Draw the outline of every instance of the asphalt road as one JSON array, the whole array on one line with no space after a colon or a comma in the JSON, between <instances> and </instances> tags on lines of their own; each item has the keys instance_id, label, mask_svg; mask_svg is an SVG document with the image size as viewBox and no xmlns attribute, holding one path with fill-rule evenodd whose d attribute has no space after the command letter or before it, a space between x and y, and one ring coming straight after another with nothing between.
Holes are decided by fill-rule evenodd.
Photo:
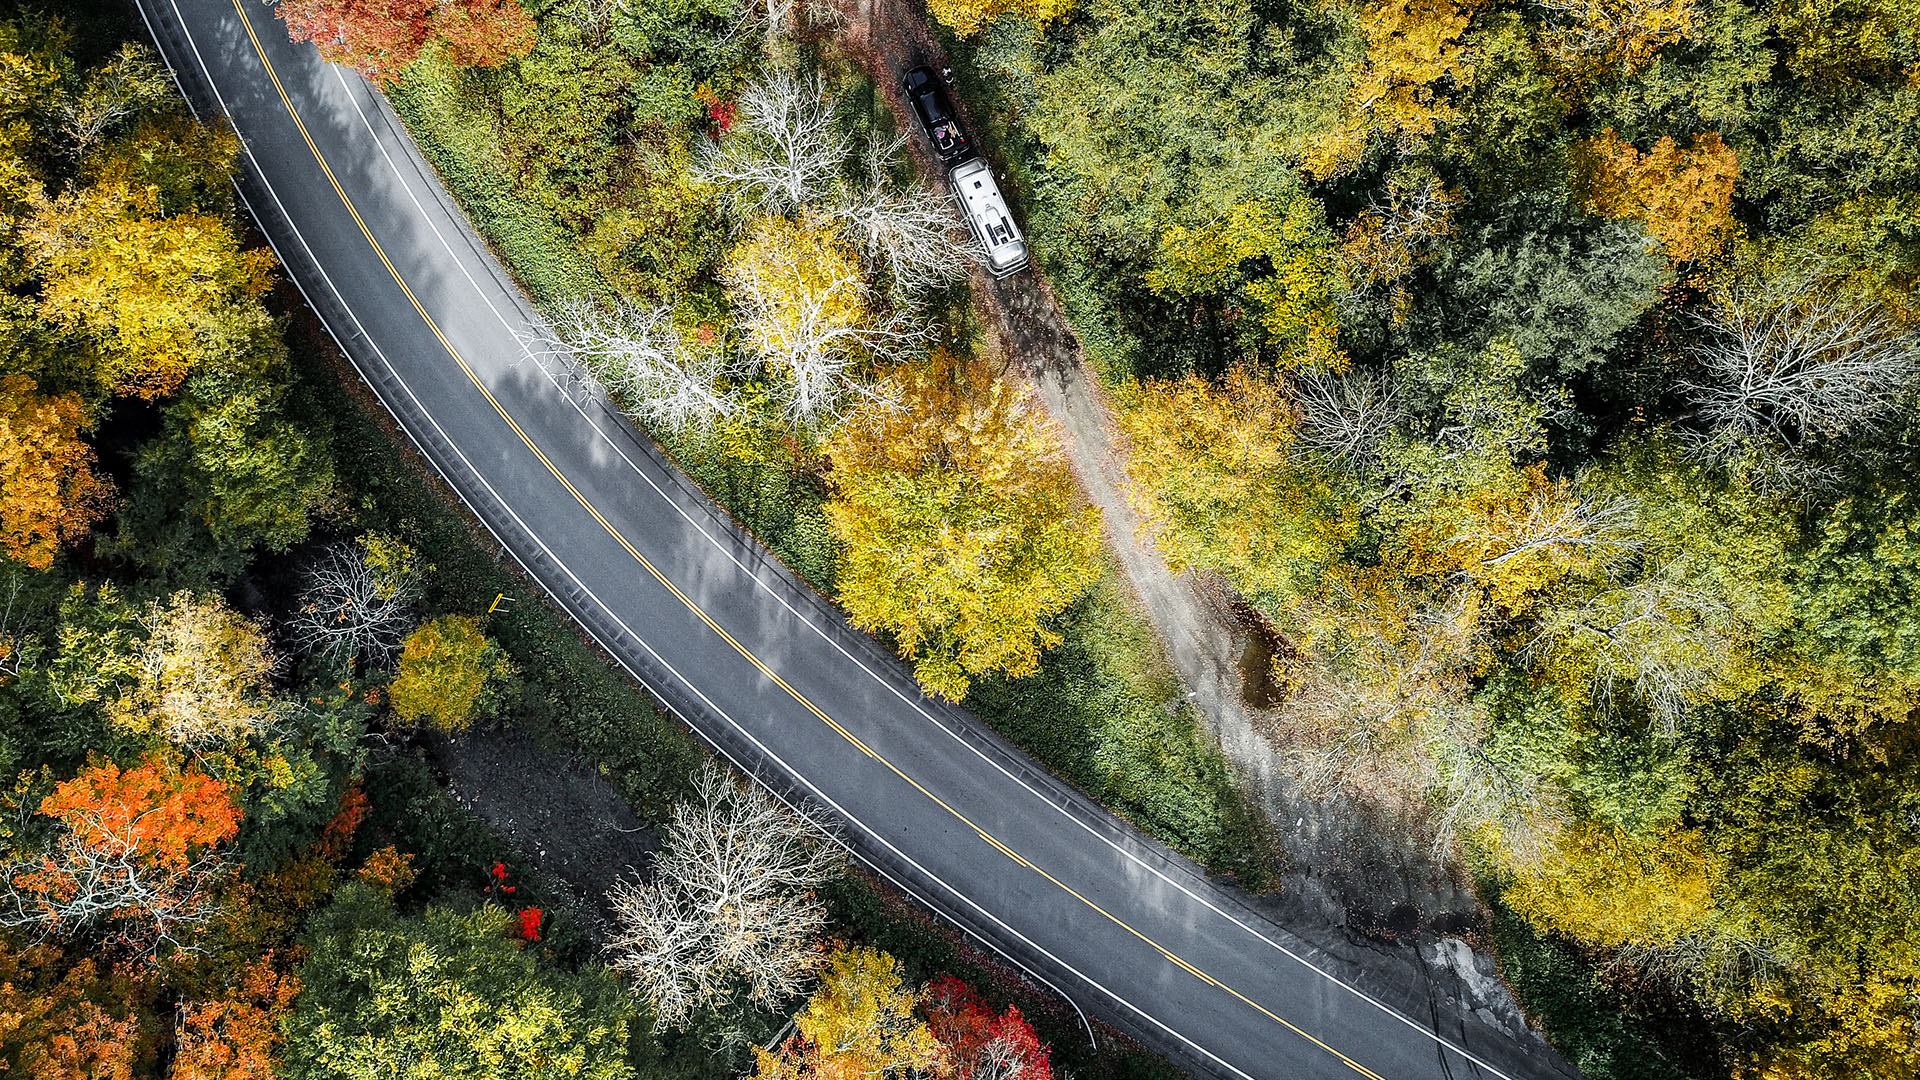
<instances>
[{"instance_id":1,"label":"asphalt road","mask_svg":"<svg viewBox=\"0 0 1920 1080\"><path fill-rule=\"evenodd\" d=\"M433 465L541 585L697 733L775 788L829 807L861 860L1100 1017L1201 1073L1265 1079L1567 1076L1560 1067L1465 1017L1435 1011L1432 986L1376 987L1370 996L1315 963L1313 953L1185 861L1126 826L991 734L969 714L922 698L907 669L750 542L593 389L554 374L521 343L538 318L475 238L380 99L359 78L321 63L311 47L290 45L270 6L255 0L141 0L158 43L200 113L229 115L246 146L243 195L285 266L364 376Z\"/></svg>"}]
</instances>

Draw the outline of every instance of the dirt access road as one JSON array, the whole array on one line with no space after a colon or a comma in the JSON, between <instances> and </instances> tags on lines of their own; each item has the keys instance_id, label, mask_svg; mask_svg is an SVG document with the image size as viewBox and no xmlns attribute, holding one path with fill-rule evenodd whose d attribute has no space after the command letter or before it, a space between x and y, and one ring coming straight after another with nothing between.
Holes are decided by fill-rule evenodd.
<instances>
[{"instance_id":1,"label":"dirt access road","mask_svg":"<svg viewBox=\"0 0 1920 1080\"><path fill-rule=\"evenodd\" d=\"M1004 352L1063 430L1074 471L1105 522L1105 539L1196 708L1275 828L1275 841L1288 869L1280 892L1255 900L1291 929L1379 977L1393 978L1410 966L1424 967L1426 976L1451 973L1459 992L1455 1006L1497 1016L1520 1037L1535 1039L1497 976L1490 956L1470 950L1455 936L1477 927L1482 917L1476 900L1457 870L1428 850L1418 830L1343 799L1305 799L1288 781L1279 753L1262 732L1262 705L1248 700L1266 674L1261 635L1230 588L1216 579L1171 571L1140 514L1127 498L1126 449L1106 397L1044 275L1037 266L1001 281L975 273L984 317ZM947 67L947 58L914 0L851 0L841 35L852 52L865 58L903 130L918 130L899 87L899 74L917 65ZM922 138L909 143L928 185L938 186L939 171ZM954 102L973 132L986 130L968 115L968 102Z\"/></svg>"}]
</instances>

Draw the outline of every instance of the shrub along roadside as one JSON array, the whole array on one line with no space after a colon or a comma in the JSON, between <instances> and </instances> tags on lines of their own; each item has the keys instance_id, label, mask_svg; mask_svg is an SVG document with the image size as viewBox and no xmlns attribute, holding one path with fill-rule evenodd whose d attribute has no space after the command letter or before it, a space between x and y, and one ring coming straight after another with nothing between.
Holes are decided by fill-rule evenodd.
<instances>
[{"instance_id":1,"label":"shrub along roadside","mask_svg":"<svg viewBox=\"0 0 1920 1080\"><path fill-rule=\"evenodd\" d=\"M1617 994L1602 982L1591 961L1567 940L1538 932L1500 899L1498 888L1483 878L1480 884L1490 912L1489 926L1506 982L1556 1046L1565 1048L1573 1064L1590 1080L1709 1080L1724 1073L1714 1061L1717 1040L1701 1037L1703 1020L1694 1009L1684 1016L1641 1016L1624 1010Z\"/></svg>"}]
</instances>

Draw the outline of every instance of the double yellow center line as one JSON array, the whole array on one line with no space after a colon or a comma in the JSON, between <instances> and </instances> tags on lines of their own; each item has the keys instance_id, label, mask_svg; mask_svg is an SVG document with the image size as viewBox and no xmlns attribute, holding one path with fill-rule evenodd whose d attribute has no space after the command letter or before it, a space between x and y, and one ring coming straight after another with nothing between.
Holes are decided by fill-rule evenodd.
<instances>
[{"instance_id":1,"label":"double yellow center line","mask_svg":"<svg viewBox=\"0 0 1920 1080\"><path fill-rule=\"evenodd\" d=\"M1020 866L1025 867L1123 929L1202 982L1227 993L1330 1054L1368 1080L1385 1079L1289 1021L1209 975L1043 869L1023 857L866 744L792 686L684 593L618 530L533 441L496 398L414 294L341 185L299 115L259 39L242 0L233 0L235 9L274 88L321 171L375 253L428 328L494 410L558 482L644 569L749 663L860 752L879 763Z\"/></svg>"}]
</instances>

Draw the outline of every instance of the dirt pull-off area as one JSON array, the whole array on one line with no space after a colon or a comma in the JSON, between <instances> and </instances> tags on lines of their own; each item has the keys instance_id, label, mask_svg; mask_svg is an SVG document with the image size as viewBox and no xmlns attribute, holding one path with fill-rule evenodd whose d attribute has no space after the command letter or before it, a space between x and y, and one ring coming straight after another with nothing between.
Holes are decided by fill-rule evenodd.
<instances>
[{"instance_id":1,"label":"dirt pull-off area","mask_svg":"<svg viewBox=\"0 0 1920 1080\"><path fill-rule=\"evenodd\" d=\"M646 871L659 844L612 785L595 770L570 757L543 750L531 738L513 731L464 734L452 739L435 739L429 744L436 763L448 778L448 795L499 833L549 884L558 883L596 938L604 939L611 913L606 894L615 881L634 871Z\"/></svg>"},{"instance_id":2,"label":"dirt pull-off area","mask_svg":"<svg viewBox=\"0 0 1920 1080\"><path fill-rule=\"evenodd\" d=\"M1479 904L1457 870L1429 850L1419 830L1344 799L1307 799L1289 782L1281 755L1262 732L1262 711L1276 702L1267 663L1273 641L1227 584L1211 577L1170 571L1140 514L1127 498L1126 447L1116 429L1109 404L1044 276L1037 267L1000 281L976 274L984 317L1016 371L1024 375L1064 433L1072 465L1090 499L1103 515L1107 542L1199 712L1248 790L1269 816L1287 871L1280 895L1257 900L1309 939L1359 934L1373 943L1404 945L1469 930L1480 922ZM922 8L906 0L853 0L842 36L852 50L866 59L903 128L918 130L897 84L901 73L917 65L946 68L945 53L929 31ZM921 138L910 142L925 177L940 176ZM954 102L965 119L967 102Z\"/></svg>"}]
</instances>

